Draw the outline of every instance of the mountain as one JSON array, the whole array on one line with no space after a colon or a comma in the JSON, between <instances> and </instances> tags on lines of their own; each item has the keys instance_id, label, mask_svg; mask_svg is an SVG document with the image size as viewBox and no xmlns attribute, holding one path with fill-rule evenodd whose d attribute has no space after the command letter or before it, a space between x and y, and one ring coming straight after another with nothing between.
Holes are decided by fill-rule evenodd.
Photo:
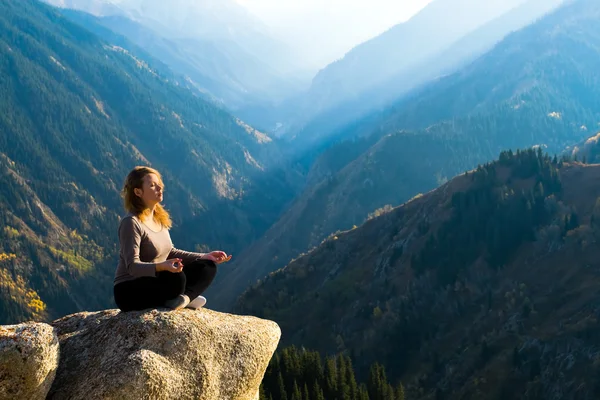
<instances>
[{"instance_id":1,"label":"mountain","mask_svg":"<svg viewBox=\"0 0 600 400\"><path fill-rule=\"evenodd\" d=\"M309 174L311 184L268 231L242 254L243 265L236 265L223 276L218 291L214 295L225 309L244 288L271 272L284 266L293 258L317 245L332 232L349 229L354 225L360 225L370 214L387 205L398 205L420 193L428 192L461 172L493 159L501 150L541 146L551 153L558 153L586 138L600 120L598 100L600 96L598 81L595 71L600 67L600 32L593 20L600 14L600 6L590 1L579 1L560 9L531 26L509 36L491 51L466 68L427 87L375 117L360 121L341 136L356 136L358 132L364 132L362 138L332 146L318 158Z\"/></svg>"},{"instance_id":2,"label":"mountain","mask_svg":"<svg viewBox=\"0 0 600 400\"><path fill-rule=\"evenodd\" d=\"M266 167L278 154L277 144L269 137L203 99L177 81L177 77L157 62L100 39L82 26L73 23L52 8L32 0L8 0L0 3L0 161L1 167L0 214L3 228L0 232L0 323L56 317L83 309L98 309L112 304L112 279L117 258L116 227L123 212L119 193L123 180L133 165L150 165L162 171L166 183L168 207L175 222L173 235L179 246L216 246L224 235L234 240L260 234L260 226L272 223L266 219L293 196L293 189L286 190L291 171L276 180L268 178L279 170ZM181 232L181 226L195 218L213 223ZM246 204L269 204L270 210L255 213L245 210ZM228 211L209 218L212 209L224 210ZM249 225L258 232L244 230Z\"/></svg>"},{"instance_id":3,"label":"mountain","mask_svg":"<svg viewBox=\"0 0 600 400\"><path fill-rule=\"evenodd\" d=\"M440 52L468 33L523 2L525 0L495 1L484 3L472 0L437 0L432 2L408 21L393 27L384 33L354 48L345 55L343 59L328 66L315 77L313 87L321 93L329 93L341 98L345 95L357 94L377 83L383 81ZM461 24L451 23L439 27L440 21L446 21L450 14ZM330 100L326 98L321 101Z\"/></svg>"},{"instance_id":4,"label":"mountain","mask_svg":"<svg viewBox=\"0 0 600 400\"><path fill-rule=\"evenodd\" d=\"M138 14L148 20L155 21L161 25L161 32L171 37L178 39L190 38L217 41L223 44L235 43L242 49L265 61L266 65L272 65L278 70L286 73L291 66L289 49L274 37L267 26L234 0L175 0L167 2L159 0L129 0L121 3L122 7Z\"/></svg>"},{"instance_id":5,"label":"mountain","mask_svg":"<svg viewBox=\"0 0 600 400\"><path fill-rule=\"evenodd\" d=\"M107 15L116 15L121 14L125 11L116 4L109 0L48 0L47 2L57 7L71 9L78 9L94 15L98 15L102 16Z\"/></svg>"},{"instance_id":6,"label":"mountain","mask_svg":"<svg viewBox=\"0 0 600 400\"><path fill-rule=\"evenodd\" d=\"M508 2L483 3L475 1L436 0L431 3L409 21L393 28L376 38L358 46L347 54L344 58L322 70L315 78L306 99L302 118L291 131L295 141L302 143L318 140L362 115L374 110L382 109L411 91L429 82L456 71L472 62L491 49L507 35L528 25L559 6L565 0L519 0ZM451 15L461 24L447 20L447 15Z\"/></svg>"},{"instance_id":7,"label":"mountain","mask_svg":"<svg viewBox=\"0 0 600 400\"><path fill-rule=\"evenodd\" d=\"M181 0L174 2L150 1L128 1L112 4L109 0L89 3L73 1L47 0L50 4L67 8L64 14L79 24L91 20L91 16L73 12L67 9L82 10L95 16L95 23L123 36L129 41L163 62L176 72L182 74L203 93L213 101L227 108L243 119L266 126L273 124L267 110L300 90L304 84L297 70L303 70L285 45L272 38L265 27L242 7L235 2L204 0L200 2Z\"/></svg>"},{"instance_id":8,"label":"mountain","mask_svg":"<svg viewBox=\"0 0 600 400\"><path fill-rule=\"evenodd\" d=\"M354 367L363 374L373 360L383 363L393 384L401 380L410 399L506 399L566 399L593 398L597 395L598 369L594 357L600 346L597 321L600 281L597 267L599 228L600 166L552 160L538 149L514 153L502 152L499 160L457 177L433 191L386 212L355 229L332 235L314 250L268 276L246 291L238 302L235 312L257 315L274 320L282 327L282 344L313 348L327 354L344 352L352 357Z\"/></svg>"}]
</instances>

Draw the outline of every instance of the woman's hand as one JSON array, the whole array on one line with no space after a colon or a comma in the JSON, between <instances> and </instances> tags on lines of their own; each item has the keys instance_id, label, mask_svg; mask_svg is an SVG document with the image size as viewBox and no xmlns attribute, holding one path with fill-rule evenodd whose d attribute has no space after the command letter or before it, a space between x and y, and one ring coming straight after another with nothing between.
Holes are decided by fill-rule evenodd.
<instances>
[{"instance_id":1,"label":"woman's hand","mask_svg":"<svg viewBox=\"0 0 600 400\"><path fill-rule=\"evenodd\" d=\"M218 264L226 262L227 262L233 257L230 255L228 256L225 252L221 251L214 251L205 254L200 258L210 260Z\"/></svg>"},{"instance_id":2,"label":"woman's hand","mask_svg":"<svg viewBox=\"0 0 600 400\"><path fill-rule=\"evenodd\" d=\"M156 266L156 270L157 272L166 271L173 273L178 273L182 271L183 270L183 266L182 259L178 258L174 258L176 259L170 259L163 262L157 264Z\"/></svg>"}]
</instances>

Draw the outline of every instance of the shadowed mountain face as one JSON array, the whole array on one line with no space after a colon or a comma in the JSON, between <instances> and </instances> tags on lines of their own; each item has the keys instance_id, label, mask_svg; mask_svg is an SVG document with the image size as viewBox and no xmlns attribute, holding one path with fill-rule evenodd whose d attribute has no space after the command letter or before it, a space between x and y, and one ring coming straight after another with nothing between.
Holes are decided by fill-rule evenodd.
<instances>
[{"instance_id":1,"label":"shadowed mountain face","mask_svg":"<svg viewBox=\"0 0 600 400\"><path fill-rule=\"evenodd\" d=\"M267 274L284 266L293 258L315 246L334 231L348 229L361 224L370 213L387 205L397 205L420 193L429 191L462 172L494 158L501 150L541 146L551 153L559 152L587 137L600 121L598 111L600 94L596 71L600 66L600 32L595 22L600 13L600 6L593 1L575 2L531 26L508 37L490 52L460 72L442 79L378 115L365 120L340 133L342 137L362 135L366 138L333 146L317 160L309 176L312 183L268 232L243 254L244 264L232 268L231 274L224 276L216 298L223 299L222 308L232 303L235 295Z\"/></svg>"},{"instance_id":2,"label":"shadowed mountain face","mask_svg":"<svg viewBox=\"0 0 600 400\"><path fill-rule=\"evenodd\" d=\"M123 212L119 193L125 176L134 165L150 165L162 172L167 188L165 199L175 221L174 235L176 243L190 245L217 245L219 235L237 239L258 234L255 230L270 223L266 215L278 207L266 187L283 197L283 205L294 190L286 191L287 178L267 179L268 164L276 159L277 149L270 138L196 95L158 62L143 58L112 43L103 41L82 27L71 22L54 9L34 1L9 0L0 3L0 159L1 166L0 215L3 227L0 233L0 324L31 318L55 317L85 308L94 310L112 304L112 277L117 260L116 227ZM213 223L181 233L181 225L192 218L205 218L206 212L225 209L229 225ZM242 210L248 202L271 204L271 210L254 214ZM267 182L263 188L256 187L257 182ZM234 227L228 234L224 226Z\"/></svg>"},{"instance_id":3,"label":"shadowed mountain face","mask_svg":"<svg viewBox=\"0 0 600 400\"><path fill-rule=\"evenodd\" d=\"M600 346L597 321L600 281L600 271L597 266L599 230L600 167L558 162L535 150L516 154L502 153L498 161L453 179L436 190L386 212L355 229L333 235L314 250L267 277L245 292L234 311L272 319L282 327L282 345L297 344L329 354L344 351L353 356L355 367L365 375L367 366L374 360L384 363L392 382L403 381L407 398L423 399L438 398L456 399L507 398L522 399L537 398L574 399L595 397L598 370L593 357Z\"/></svg>"}]
</instances>

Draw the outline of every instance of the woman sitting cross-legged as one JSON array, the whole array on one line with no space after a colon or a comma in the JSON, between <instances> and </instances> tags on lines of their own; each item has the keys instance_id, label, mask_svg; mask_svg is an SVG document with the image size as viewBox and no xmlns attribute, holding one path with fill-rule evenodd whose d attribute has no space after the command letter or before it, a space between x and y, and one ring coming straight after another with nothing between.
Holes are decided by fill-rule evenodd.
<instances>
[{"instance_id":1,"label":"woman sitting cross-legged","mask_svg":"<svg viewBox=\"0 0 600 400\"><path fill-rule=\"evenodd\" d=\"M136 167L128 175L122 192L125 207L129 214L121 220L119 229L120 255L114 282L114 296L117 306L123 311L142 310L150 308L165 307L173 309L190 308L201 308L207 300L201 295L211 284L216 274L216 265L230 260L232 257L221 251L214 251L206 254L185 251L174 248L169 232L172 224L168 213L160 204L163 199L164 187L161 176L155 169L147 167Z\"/></svg>"}]
</instances>

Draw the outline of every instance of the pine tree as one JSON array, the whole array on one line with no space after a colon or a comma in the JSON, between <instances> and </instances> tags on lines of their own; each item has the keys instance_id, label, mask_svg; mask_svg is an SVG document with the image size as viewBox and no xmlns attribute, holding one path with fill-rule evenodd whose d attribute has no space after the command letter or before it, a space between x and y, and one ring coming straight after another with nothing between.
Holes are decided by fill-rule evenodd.
<instances>
[{"instance_id":1,"label":"pine tree","mask_svg":"<svg viewBox=\"0 0 600 400\"><path fill-rule=\"evenodd\" d=\"M308 387L306 383L305 383L302 390L302 400L310 400L310 395Z\"/></svg>"},{"instance_id":2,"label":"pine tree","mask_svg":"<svg viewBox=\"0 0 600 400\"><path fill-rule=\"evenodd\" d=\"M293 389L292 393L291 400L302 400L302 395L300 391L296 381L294 381L293 385Z\"/></svg>"},{"instance_id":3,"label":"pine tree","mask_svg":"<svg viewBox=\"0 0 600 400\"><path fill-rule=\"evenodd\" d=\"M347 355L346 360L346 368L345 366L346 375L345 382L349 389L349 399L355 399L358 394L358 386L356 380L351 358Z\"/></svg>"},{"instance_id":4,"label":"pine tree","mask_svg":"<svg viewBox=\"0 0 600 400\"><path fill-rule=\"evenodd\" d=\"M347 381L348 374L347 371L347 365L345 359L346 357L342 355L339 355L336 360L337 376L337 398L341 400L347 400L351 399L350 394L350 388Z\"/></svg>"},{"instance_id":5,"label":"pine tree","mask_svg":"<svg viewBox=\"0 0 600 400\"><path fill-rule=\"evenodd\" d=\"M312 399L310 400L325 400L325 397L322 389L319 385L317 381L315 381L313 386L312 393Z\"/></svg>"},{"instance_id":6,"label":"pine tree","mask_svg":"<svg viewBox=\"0 0 600 400\"><path fill-rule=\"evenodd\" d=\"M287 400L287 394L283 378L281 372L278 375L278 384L276 393L276 397L281 400Z\"/></svg>"},{"instance_id":7,"label":"pine tree","mask_svg":"<svg viewBox=\"0 0 600 400\"><path fill-rule=\"evenodd\" d=\"M334 399L337 394L337 379L336 374L335 359L328 357L325 363L325 368L324 372L325 376L325 381L324 394L327 399Z\"/></svg>"},{"instance_id":8,"label":"pine tree","mask_svg":"<svg viewBox=\"0 0 600 400\"><path fill-rule=\"evenodd\" d=\"M400 383L397 388L396 391L395 400L405 400L405 396L404 387L402 383Z\"/></svg>"},{"instance_id":9,"label":"pine tree","mask_svg":"<svg viewBox=\"0 0 600 400\"><path fill-rule=\"evenodd\" d=\"M365 384L361 384L360 388L359 389L358 399L361 400L370 400L367 388Z\"/></svg>"},{"instance_id":10,"label":"pine tree","mask_svg":"<svg viewBox=\"0 0 600 400\"><path fill-rule=\"evenodd\" d=\"M294 345L283 350L281 358L282 371L285 385L286 388L291 389L293 386L294 381L298 382L301 378L301 373L300 358L297 349Z\"/></svg>"},{"instance_id":11,"label":"pine tree","mask_svg":"<svg viewBox=\"0 0 600 400\"><path fill-rule=\"evenodd\" d=\"M262 381L262 385L266 390L266 394L270 394L277 388L279 375L281 373L279 359L279 353L276 353L272 358L266 371Z\"/></svg>"},{"instance_id":12,"label":"pine tree","mask_svg":"<svg viewBox=\"0 0 600 400\"><path fill-rule=\"evenodd\" d=\"M324 382L324 375L322 362L320 354L316 351L305 351L302 355L301 359L301 363L303 367L303 372L304 382L310 385L315 381L320 382Z\"/></svg>"},{"instance_id":13,"label":"pine tree","mask_svg":"<svg viewBox=\"0 0 600 400\"><path fill-rule=\"evenodd\" d=\"M387 382L384 371L383 366L378 363L376 363L371 366L367 383L367 387L370 400L386 400L387 394L386 386Z\"/></svg>"}]
</instances>

